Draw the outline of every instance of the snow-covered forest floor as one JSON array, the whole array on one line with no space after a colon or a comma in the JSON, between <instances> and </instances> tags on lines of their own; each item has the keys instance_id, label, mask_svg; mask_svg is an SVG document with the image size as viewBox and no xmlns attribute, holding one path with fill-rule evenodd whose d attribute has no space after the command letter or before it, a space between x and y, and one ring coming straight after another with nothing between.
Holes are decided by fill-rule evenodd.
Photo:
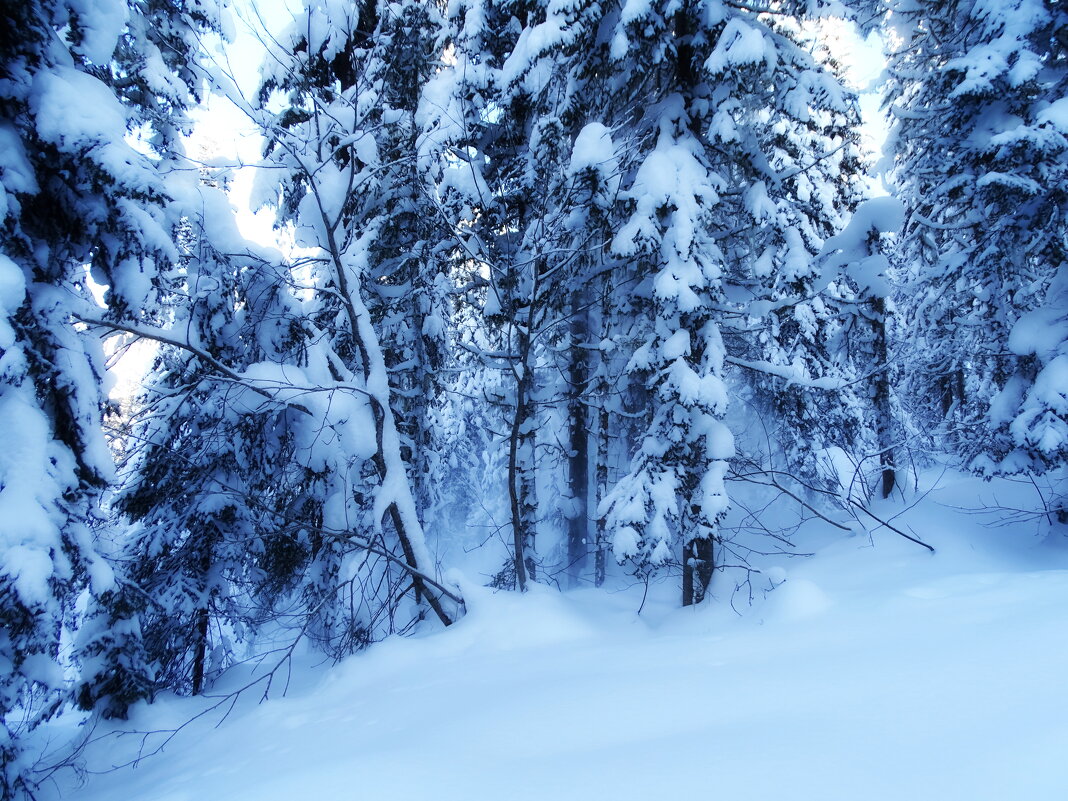
<instances>
[{"instance_id":1,"label":"snow-covered forest floor","mask_svg":"<svg viewBox=\"0 0 1068 801\"><path fill-rule=\"evenodd\" d=\"M1068 623L1068 535L1033 518L1005 522L1011 508L1035 508L1037 498L1031 485L943 474L934 490L911 505L887 503L877 508L936 547L935 555L885 530L848 538L816 521L806 525L796 540L811 558L773 558L761 565L752 605L733 595L723 579L710 603L679 610L674 581L652 586L639 615L643 587L561 593L536 584L526 596L484 589L474 580L463 587L469 614L449 630L381 642L332 669L298 655L291 675L277 677L270 701L260 704L257 688L246 693L224 721L216 709L181 730L158 756L80 781L67 771L49 795L81 801L277 801L293 799L430 799L450 801L679 798L929 800L1063 799L1068 788ZM144 742L147 751L214 699L160 699L136 708L124 728L158 732ZM93 773L134 758L143 741L136 735L103 738L86 753ZM249 671L234 670L211 692L216 697L249 681Z\"/></svg>"}]
</instances>

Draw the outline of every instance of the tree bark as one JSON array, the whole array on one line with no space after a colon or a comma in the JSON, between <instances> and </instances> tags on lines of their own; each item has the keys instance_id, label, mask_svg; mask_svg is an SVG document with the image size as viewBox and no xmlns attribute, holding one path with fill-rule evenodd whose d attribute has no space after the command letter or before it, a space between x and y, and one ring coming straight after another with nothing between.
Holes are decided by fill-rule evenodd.
<instances>
[{"instance_id":1,"label":"tree bark","mask_svg":"<svg viewBox=\"0 0 1068 801\"><path fill-rule=\"evenodd\" d=\"M889 364L889 353L886 320L886 298L876 296L870 299L871 315L870 323L873 335L873 352L875 363L880 367L874 376L873 404L876 416L876 433L879 450L881 485L881 498L888 498L897 484L896 463L893 438L893 420L890 401Z\"/></svg>"},{"instance_id":2,"label":"tree bark","mask_svg":"<svg viewBox=\"0 0 1068 801\"><path fill-rule=\"evenodd\" d=\"M516 368L517 372L515 405L509 437L508 470L508 483L514 551L513 556L517 590L526 592L528 581L536 581L536 568L533 558L534 539L533 524L533 496L534 490L531 465L524 463L533 457L533 436L529 397L531 386L531 375L527 365L530 343L529 333L521 330L519 336L520 361Z\"/></svg>"},{"instance_id":3,"label":"tree bark","mask_svg":"<svg viewBox=\"0 0 1068 801\"><path fill-rule=\"evenodd\" d=\"M205 680L208 637L209 632L211 593L209 589L209 574L212 567L214 546L222 533L216 529L210 530L200 544L199 564L198 568L200 575L202 602L201 606L195 610L193 621L193 648L191 686L192 695L198 695L203 692Z\"/></svg>"},{"instance_id":4,"label":"tree bark","mask_svg":"<svg viewBox=\"0 0 1068 801\"><path fill-rule=\"evenodd\" d=\"M598 417L596 455L596 476L597 498L598 502L607 494L608 480L608 447L609 415L606 403L603 398L597 412ZM600 587L604 584L606 573L607 550L608 546L604 519L598 515L596 522L596 533L594 583L596 587Z\"/></svg>"},{"instance_id":5,"label":"tree bark","mask_svg":"<svg viewBox=\"0 0 1068 801\"><path fill-rule=\"evenodd\" d=\"M589 382L587 353L585 346L588 335L588 320L583 308L583 291L576 290L572 293L568 381L569 385L569 401L568 406L569 434L568 483L573 506L568 521L568 573L570 587L577 587L586 566L589 512L588 508L589 432L585 396Z\"/></svg>"},{"instance_id":6,"label":"tree bark","mask_svg":"<svg viewBox=\"0 0 1068 801\"><path fill-rule=\"evenodd\" d=\"M194 645L192 675L192 695L200 695L204 688L209 620L209 611L206 605L196 610L194 617Z\"/></svg>"},{"instance_id":7,"label":"tree bark","mask_svg":"<svg viewBox=\"0 0 1068 801\"><path fill-rule=\"evenodd\" d=\"M683 553L682 606L688 606L697 604L704 600L715 568L714 557L714 543L711 537L691 539L684 547Z\"/></svg>"}]
</instances>

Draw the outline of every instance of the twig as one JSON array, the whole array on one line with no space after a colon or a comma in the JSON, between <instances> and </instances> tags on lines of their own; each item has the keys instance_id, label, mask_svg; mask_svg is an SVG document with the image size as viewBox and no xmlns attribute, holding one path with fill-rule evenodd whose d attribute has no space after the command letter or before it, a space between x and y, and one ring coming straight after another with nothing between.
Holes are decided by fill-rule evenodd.
<instances>
[{"instance_id":1,"label":"twig","mask_svg":"<svg viewBox=\"0 0 1068 801\"><path fill-rule=\"evenodd\" d=\"M918 538L906 533L888 522L880 518L863 505L852 499L848 499L849 503L857 508L883 526L905 538L928 549L930 552L935 553L935 548Z\"/></svg>"}]
</instances>

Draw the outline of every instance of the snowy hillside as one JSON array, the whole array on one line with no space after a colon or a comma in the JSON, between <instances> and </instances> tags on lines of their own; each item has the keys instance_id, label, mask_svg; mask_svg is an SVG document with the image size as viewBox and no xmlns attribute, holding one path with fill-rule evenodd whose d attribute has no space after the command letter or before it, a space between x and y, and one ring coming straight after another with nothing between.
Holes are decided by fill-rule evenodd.
<instances>
[{"instance_id":1,"label":"snowy hillside","mask_svg":"<svg viewBox=\"0 0 1068 801\"><path fill-rule=\"evenodd\" d=\"M988 518L956 509L958 503L1023 503L1024 487L943 477L942 487L898 519L938 547L934 555L884 530L869 539L825 534L812 525L802 539L823 544L812 558L791 560L764 572L783 582L735 614L723 597L683 611L674 607L674 587L654 587L640 616L641 587L614 594L594 590L563 594L538 586L525 596L465 586L470 613L448 631L411 639L390 639L332 669L305 664L294 672L288 694L257 705L253 690L221 725L215 712L178 733L161 755L76 785L69 773L51 797L93 801L280 801L292 799L487 801L491 799L652 799L669 798L933 800L1063 799L1068 791L1068 691L1068 541L1062 531L1042 540L1032 522L987 528ZM144 730L169 729L193 715L204 701L184 699L137 707L129 726ZM140 741L132 736L104 739L88 753L91 771L132 758Z\"/></svg>"}]
</instances>

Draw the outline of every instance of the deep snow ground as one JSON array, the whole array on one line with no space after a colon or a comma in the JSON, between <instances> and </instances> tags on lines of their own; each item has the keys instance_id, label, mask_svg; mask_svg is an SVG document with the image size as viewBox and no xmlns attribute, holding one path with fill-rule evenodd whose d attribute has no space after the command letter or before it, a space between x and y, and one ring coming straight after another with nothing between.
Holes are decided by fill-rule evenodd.
<instances>
[{"instance_id":1,"label":"deep snow ground","mask_svg":"<svg viewBox=\"0 0 1068 801\"><path fill-rule=\"evenodd\" d=\"M808 539L819 550L812 559L780 561L786 580L738 616L724 599L695 609L674 609L670 587L655 588L639 617L641 590L558 593L542 587L524 597L467 586L469 615L446 633L382 643L336 667L298 669L287 696L258 705L246 698L217 729L218 715L207 716L180 733L161 754L119 771L90 776L82 787L70 775L51 791L79 801L288 801L292 799L483 801L704 798L878 801L1068 799L1068 538L1063 529L1043 539L1031 520L990 527L993 517L963 512L955 506L1012 501L1027 489L954 477L899 519L939 549L934 555L886 531L849 538L814 528ZM186 719L200 702L170 700L139 710L134 723L142 728L164 728ZM136 742L109 739L89 752L89 767L98 769L136 754Z\"/></svg>"}]
</instances>

